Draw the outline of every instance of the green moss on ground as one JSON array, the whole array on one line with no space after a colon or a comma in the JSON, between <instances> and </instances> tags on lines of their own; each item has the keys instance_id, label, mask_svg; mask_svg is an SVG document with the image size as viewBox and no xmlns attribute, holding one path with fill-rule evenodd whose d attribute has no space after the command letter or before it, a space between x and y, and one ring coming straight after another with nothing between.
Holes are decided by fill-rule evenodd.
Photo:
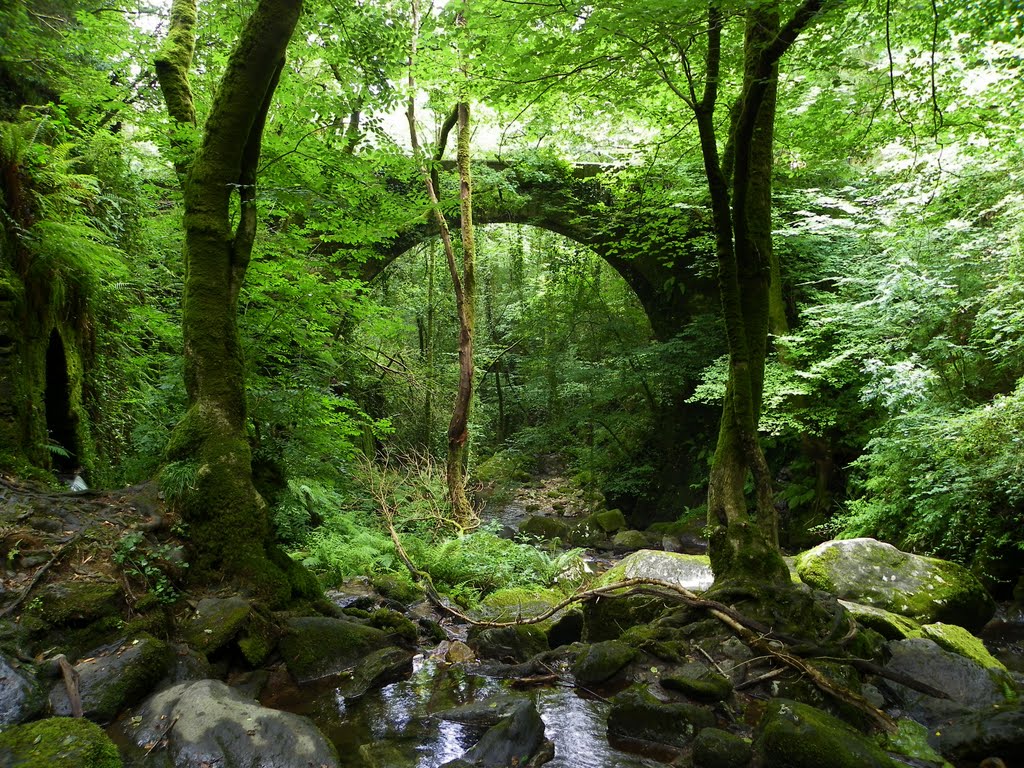
<instances>
[{"instance_id":1,"label":"green moss on ground","mask_svg":"<svg viewBox=\"0 0 1024 768\"><path fill-rule=\"evenodd\" d=\"M85 719L69 718L51 718L24 725L12 726L0 733L0 764L14 768L121 768L122 764L117 749L99 726Z\"/></svg>"}]
</instances>

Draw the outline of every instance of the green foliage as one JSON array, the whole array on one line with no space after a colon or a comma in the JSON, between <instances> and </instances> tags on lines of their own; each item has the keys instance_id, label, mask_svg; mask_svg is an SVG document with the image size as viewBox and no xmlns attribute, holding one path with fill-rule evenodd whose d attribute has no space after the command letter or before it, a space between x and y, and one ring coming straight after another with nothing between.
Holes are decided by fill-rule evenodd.
<instances>
[{"instance_id":1,"label":"green foliage","mask_svg":"<svg viewBox=\"0 0 1024 768\"><path fill-rule=\"evenodd\" d=\"M173 557L172 546L164 544L152 544L141 532L129 532L122 537L113 553L113 561L119 565L124 573L142 581L148 590L161 604L174 604L180 596L168 571L167 565ZM187 567L187 563L182 562L176 567L183 568Z\"/></svg>"}]
</instances>

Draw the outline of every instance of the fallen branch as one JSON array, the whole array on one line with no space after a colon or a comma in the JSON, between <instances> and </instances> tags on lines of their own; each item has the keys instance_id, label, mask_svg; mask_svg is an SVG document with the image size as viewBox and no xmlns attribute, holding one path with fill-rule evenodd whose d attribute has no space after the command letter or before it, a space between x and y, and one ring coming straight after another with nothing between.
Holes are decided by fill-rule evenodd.
<instances>
[{"instance_id":1,"label":"fallen branch","mask_svg":"<svg viewBox=\"0 0 1024 768\"><path fill-rule=\"evenodd\" d=\"M64 654L59 654L56 658L60 668L65 686L68 696L73 717L80 718L84 716L79 687L79 676L78 672L70 663Z\"/></svg>"},{"instance_id":2,"label":"fallen branch","mask_svg":"<svg viewBox=\"0 0 1024 768\"><path fill-rule=\"evenodd\" d=\"M59 548L52 556L49 561L39 568L35 575L30 583L15 600L15 601L0 611L0 618L3 618L12 612L24 602L46 573L70 548L74 544L80 539L80 534L76 534Z\"/></svg>"}]
</instances>

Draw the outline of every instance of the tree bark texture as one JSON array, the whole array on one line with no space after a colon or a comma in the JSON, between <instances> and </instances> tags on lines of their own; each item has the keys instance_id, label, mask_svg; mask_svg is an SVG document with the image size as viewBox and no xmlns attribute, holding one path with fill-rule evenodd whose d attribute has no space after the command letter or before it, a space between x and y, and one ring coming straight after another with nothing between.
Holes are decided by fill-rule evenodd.
<instances>
[{"instance_id":1,"label":"tree bark texture","mask_svg":"<svg viewBox=\"0 0 1024 768\"><path fill-rule=\"evenodd\" d=\"M278 565L288 568L272 543L267 506L253 486L250 449L246 434L246 401L243 359L237 323L237 302L250 259L256 231L255 183L263 130L289 42L301 11L301 0L260 0L245 26L229 60L203 131L202 140L188 164L184 182L185 278L182 325L188 410L172 435L167 451L168 461L194 464L197 473L194 487L180 503L198 556L194 566L202 574L220 573L237 579L274 602L284 602L291 594L288 578ZM181 108L179 96L188 92L186 52L179 50L194 42L194 34L173 26L174 19L189 20L184 0L176 0L171 33L160 56L176 65L162 67L161 85L173 117L182 123L189 113ZM240 203L237 223L232 227L231 200L236 192Z\"/></svg>"}]
</instances>

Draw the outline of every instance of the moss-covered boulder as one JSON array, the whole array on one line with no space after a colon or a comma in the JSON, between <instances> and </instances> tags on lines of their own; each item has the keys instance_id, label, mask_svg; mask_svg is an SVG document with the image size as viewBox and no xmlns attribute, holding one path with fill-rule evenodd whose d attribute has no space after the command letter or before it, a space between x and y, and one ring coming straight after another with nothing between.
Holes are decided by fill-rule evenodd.
<instances>
[{"instance_id":1,"label":"moss-covered boulder","mask_svg":"<svg viewBox=\"0 0 1024 768\"><path fill-rule=\"evenodd\" d=\"M605 585L628 579L639 578L648 578L663 581L692 591L703 592L711 586L714 580L709 558L704 555L692 555L654 550L640 550L625 557L618 564L602 575L596 584Z\"/></svg>"},{"instance_id":2,"label":"moss-covered boulder","mask_svg":"<svg viewBox=\"0 0 1024 768\"><path fill-rule=\"evenodd\" d=\"M116 747L99 726L89 720L57 717L7 728L0 733L0 764L8 768L107 768L121 768L122 763Z\"/></svg>"},{"instance_id":3,"label":"moss-covered boulder","mask_svg":"<svg viewBox=\"0 0 1024 768\"><path fill-rule=\"evenodd\" d=\"M637 656L637 650L629 645L614 640L591 644L584 647L577 656L572 666L572 672L577 681L584 685L598 684L607 681L618 673Z\"/></svg>"},{"instance_id":4,"label":"moss-covered boulder","mask_svg":"<svg viewBox=\"0 0 1024 768\"><path fill-rule=\"evenodd\" d=\"M407 574L385 573L374 575L371 580L371 584L376 591L386 598L407 606L423 599L425 594L423 588L413 582Z\"/></svg>"},{"instance_id":5,"label":"moss-covered boulder","mask_svg":"<svg viewBox=\"0 0 1024 768\"><path fill-rule=\"evenodd\" d=\"M521 533L548 541L558 540L564 542L569 540L572 526L564 519L541 515L531 515L518 527Z\"/></svg>"},{"instance_id":6,"label":"moss-covered boulder","mask_svg":"<svg viewBox=\"0 0 1024 768\"><path fill-rule=\"evenodd\" d=\"M279 642L279 649L290 673L299 684L336 675L356 664L359 660L371 652L386 646L394 644L386 632L357 622L325 617L302 617L290 619L286 624L285 634Z\"/></svg>"},{"instance_id":7,"label":"moss-covered boulder","mask_svg":"<svg viewBox=\"0 0 1024 768\"><path fill-rule=\"evenodd\" d=\"M209 654L221 648L234 638L243 627L251 612L251 606L248 601L236 596L228 598L205 598L199 601L194 615L183 631L184 638L189 645L199 651Z\"/></svg>"},{"instance_id":8,"label":"moss-covered boulder","mask_svg":"<svg viewBox=\"0 0 1024 768\"><path fill-rule=\"evenodd\" d=\"M170 649L164 642L145 634L129 639L124 639L93 650L87 658L75 665L79 678L79 691L84 714L87 718L102 723L112 721L119 712L143 699L169 671L172 662ZM60 681L50 690L50 705L54 715L67 716L73 712L64 683Z\"/></svg>"},{"instance_id":9,"label":"moss-covered boulder","mask_svg":"<svg viewBox=\"0 0 1024 768\"><path fill-rule=\"evenodd\" d=\"M733 687L730 679L700 662L690 662L670 674L661 678L660 683L664 689L681 693L691 699L701 702L714 702L726 699L732 692Z\"/></svg>"},{"instance_id":10,"label":"moss-covered boulder","mask_svg":"<svg viewBox=\"0 0 1024 768\"><path fill-rule=\"evenodd\" d=\"M649 539L643 532L635 530L625 530L616 533L612 540L612 544L616 549L627 550L638 550L646 548L649 544Z\"/></svg>"},{"instance_id":11,"label":"moss-covered boulder","mask_svg":"<svg viewBox=\"0 0 1024 768\"><path fill-rule=\"evenodd\" d=\"M138 711L136 717L124 721L121 725L129 741L144 751L147 746L166 738L165 752L175 766L259 766L263 768L294 768L298 766L316 766L320 768L337 768L338 760L334 748L308 718L263 707L243 694L219 681L203 680L175 685L151 697Z\"/></svg>"},{"instance_id":12,"label":"moss-covered boulder","mask_svg":"<svg viewBox=\"0 0 1024 768\"><path fill-rule=\"evenodd\" d=\"M471 765L494 767L505 766L526 766L545 744L545 725L532 701L527 700L519 703L512 713L487 730L478 742L465 755L465 761Z\"/></svg>"},{"instance_id":13,"label":"moss-covered boulder","mask_svg":"<svg viewBox=\"0 0 1024 768\"><path fill-rule=\"evenodd\" d=\"M983 586L971 572L956 563L905 553L888 544L867 538L826 542L797 556L796 565L800 578L812 587L829 592L844 600L871 605L926 623L942 622L955 624L974 630L984 625L994 614L996 604Z\"/></svg>"},{"instance_id":14,"label":"moss-covered boulder","mask_svg":"<svg viewBox=\"0 0 1024 768\"><path fill-rule=\"evenodd\" d=\"M936 623L925 625L921 628L923 636L933 641L942 648L970 659L984 667L1003 671L1007 671L1005 665L993 656L987 649L982 641L962 627L951 624Z\"/></svg>"},{"instance_id":15,"label":"moss-covered boulder","mask_svg":"<svg viewBox=\"0 0 1024 768\"><path fill-rule=\"evenodd\" d=\"M929 742L929 730L922 724L907 718L902 718L897 721L897 730L892 733L882 731L875 735L876 742L887 752L913 760L915 765L932 766L936 768L953 768Z\"/></svg>"},{"instance_id":16,"label":"moss-covered boulder","mask_svg":"<svg viewBox=\"0 0 1024 768\"><path fill-rule=\"evenodd\" d=\"M763 768L897 768L898 764L872 741L842 721L810 706L786 699L775 699L770 701L758 726L754 742L755 763Z\"/></svg>"},{"instance_id":17,"label":"moss-covered boulder","mask_svg":"<svg viewBox=\"0 0 1024 768\"><path fill-rule=\"evenodd\" d=\"M608 717L608 731L610 735L683 747L691 743L698 731L715 725L715 716L710 710L702 706L679 702L661 702L644 687L633 687L614 697Z\"/></svg>"},{"instance_id":18,"label":"moss-covered boulder","mask_svg":"<svg viewBox=\"0 0 1024 768\"><path fill-rule=\"evenodd\" d=\"M612 534L616 532L627 528L627 522L622 511L618 509L612 509L593 514L591 517L597 527L606 534Z\"/></svg>"},{"instance_id":19,"label":"moss-covered boulder","mask_svg":"<svg viewBox=\"0 0 1024 768\"><path fill-rule=\"evenodd\" d=\"M745 768L749 765L752 752L751 744L747 740L723 730L716 728L705 728L698 733L694 741L692 755L694 768Z\"/></svg>"},{"instance_id":20,"label":"moss-covered boulder","mask_svg":"<svg viewBox=\"0 0 1024 768\"><path fill-rule=\"evenodd\" d=\"M492 659L516 663L524 662L536 655L549 649L547 637L544 627L534 624L504 627L494 627L482 629L474 627L469 636L469 644L475 649L478 656L483 659Z\"/></svg>"},{"instance_id":21,"label":"moss-covered boulder","mask_svg":"<svg viewBox=\"0 0 1024 768\"><path fill-rule=\"evenodd\" d=\"M60 626L73 623L81 625L101 618L119 615L123 606L123 588L115 582L101 581L74 581L68 580L47 585L30 604L30 611L51 626Z\"/></svg>"},{"instance_id":22,"label":"moss-covered boulder","mask_svg":"<svg viewBox=\"0 0 1024 768\"><path fill-rule=\"evenodd\" d=\"M841 604L860 625L876 632L887 640L897 640L923 636L922 627L917 621L877 607L841 600Z\"/></svg>"},{"instance_id":23,"label":"moss-covered boulder","mask_svg":"<svg viewBox=\"0 0 1024 768\"><path fill-rule=\"evenodd\" d=\"M368 692L393 682L405 679L413 672L413 653L404 649L395 647L387 647L373 652L362 658L346 677L338 682L337 692L346 699L354 699L362 697Z\"/></svg>"}]
</instances>

